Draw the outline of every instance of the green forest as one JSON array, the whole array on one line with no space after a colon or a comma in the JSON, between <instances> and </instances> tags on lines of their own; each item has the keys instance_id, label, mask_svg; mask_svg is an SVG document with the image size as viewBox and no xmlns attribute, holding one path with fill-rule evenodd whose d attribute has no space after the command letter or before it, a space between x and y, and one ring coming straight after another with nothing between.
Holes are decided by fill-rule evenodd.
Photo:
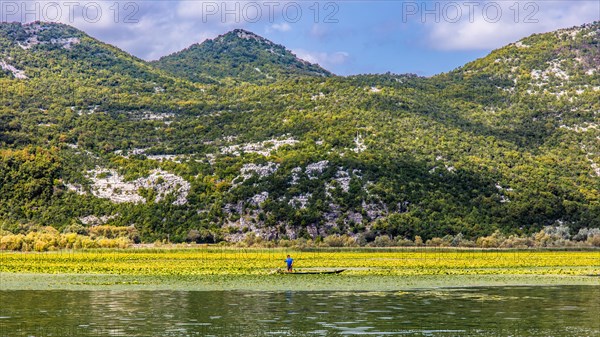
<instances>
[{"instance_id":1,"label":"green forest","mask_svg":"<svg viewBox=\"0 0 600 337\"><path fill-rule=\"evenodd\" d=\"M371 74L343 77L301 60L284 48L249 32L237 30L153 62L143 61L67 25L37 22L32 24L0 23L0 226L3 234L26 234L49 225L61 233L88 233L98 226L128 227L127 233L135 242L238 241L257 236L264 240L325 239L329 237L358 237L369 243L383 236L396 240L427 240L459 235L469 240L496 235L530 235L548 227L566 228L570 237L600 227L600 22L528 37L452 71L427 78L409 74Z\"/></svg>"}]
</instances>

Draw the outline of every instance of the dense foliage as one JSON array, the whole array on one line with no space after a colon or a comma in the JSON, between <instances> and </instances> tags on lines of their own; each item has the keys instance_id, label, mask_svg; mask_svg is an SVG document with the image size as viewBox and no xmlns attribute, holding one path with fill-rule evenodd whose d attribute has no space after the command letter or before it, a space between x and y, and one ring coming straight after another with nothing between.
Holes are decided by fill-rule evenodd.
<instances>
[{"instance_id":1,"label":"dense foliage","mask_svg":"<svg viewBox=\"0 0 600 337\"><path fill-rule=\"evenodd\" d=\"M222 55L219 38L189 49L171 60L166 72L65 25L36 23L28 25L0 24L0 152L0 220L4 229L14 232L24 224L56 227L60 232L73 225L135 226L143 242L168 239L178 243L193 235L198 242L242 239L252 232L267 239L321 238L331 235L363 236L369 243L379 236L411 239L461 235L471 240L494 233L528 235L548 226L567 226L574 235L582 228L600 228L600 154L598 112L600 108L600 24L596 24L528 37L449 73L428 78L393 74L344 77L297 76L295 71L253 84L258 73L246 58L255 55L261 70L272 75L297 61L274 60L261 57L263 40L239 38L237 31L220 37L236 55L243 49L253 55L228 59ZM184 79L173 67L188 69L198 55L212 65L209 82L200 78ZM230 67L229 62L239 62L239 67ZM190 52L201 47L204 53Z\"/></svg>"},{"instance_id":2,"label":"dense foliage","mask_svg":"<svg viewBox=\"0 0 600 337\"><path fill-rule=\"evenodd\" d=\"M278 79L293 78L305 76L331 76L331 73L317 65L298 58L283 46L276 44L253 33L241 29L237 29L228 33L192 46L179 52L164 57L152 63L158 67L170 72L177 76L201 83L218 83L223 80L254 82L260 83L271 82Z\"/></svg>"}]
</instances>

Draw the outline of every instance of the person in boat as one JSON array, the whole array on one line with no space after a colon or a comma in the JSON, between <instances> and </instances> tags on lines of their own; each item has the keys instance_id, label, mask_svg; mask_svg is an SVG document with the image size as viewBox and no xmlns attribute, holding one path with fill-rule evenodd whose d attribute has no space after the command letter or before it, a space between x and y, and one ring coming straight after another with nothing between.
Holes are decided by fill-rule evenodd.
<instances>
[{"instance_id":1,"label":"person in boat","mask_svg":"<svg viewBox=\"0 0 600 337\"><path fill-rule=\"evenodd\" d=\"M287 265L287 272L293 272L293 260L290 255L287 255L287 257L285 261Z\"/></svg>"}]
</instances>

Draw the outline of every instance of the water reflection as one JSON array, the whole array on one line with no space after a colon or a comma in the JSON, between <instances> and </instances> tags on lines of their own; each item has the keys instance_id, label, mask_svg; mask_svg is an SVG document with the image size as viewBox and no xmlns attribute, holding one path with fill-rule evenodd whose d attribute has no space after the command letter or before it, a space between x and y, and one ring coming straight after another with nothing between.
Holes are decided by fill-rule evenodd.
<instances>
[{"instance_id":1,"label":"water reflection","mask_svg":"<svg viewBox=\"0 0 600 337\"><path fill-rule=\"evenodd\" d=\"M455 336L462 335L599 335L600 287L575 286L571 287L528 287L480 288L399 292L189 292L163 291L0 291L0 336L235 336L278 336L417 335Z\"/></svg>"}]
</instances>

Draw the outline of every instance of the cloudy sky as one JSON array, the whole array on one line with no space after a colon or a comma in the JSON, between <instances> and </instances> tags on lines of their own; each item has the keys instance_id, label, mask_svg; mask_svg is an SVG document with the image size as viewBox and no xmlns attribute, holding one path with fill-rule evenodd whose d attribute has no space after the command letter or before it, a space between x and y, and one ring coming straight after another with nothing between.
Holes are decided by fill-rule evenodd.
<instances>
[{"instance_id":1,"label":"cloudy sky","mask_svg":"<svg viewBox=\"0 0 600 337\"><path fill-rule=\"evenodd\" d=\"M247 29L285 46L302 58L321 65L339 75L391 72L398 73L414 73L425 76L451 70L467 62L483 56L492 50L532 34L579 25L600 20L600 1L575 0L563 1L473 1L403 1L397 0L345 1L193 1L163 1L159 0L139 1L116 0L108 1L19 1L1 0L0 5L0 21L58 21L76 26L96 38L114 45L146 60L152 60L236 28Z\"/></svg>"}]
</instances>

